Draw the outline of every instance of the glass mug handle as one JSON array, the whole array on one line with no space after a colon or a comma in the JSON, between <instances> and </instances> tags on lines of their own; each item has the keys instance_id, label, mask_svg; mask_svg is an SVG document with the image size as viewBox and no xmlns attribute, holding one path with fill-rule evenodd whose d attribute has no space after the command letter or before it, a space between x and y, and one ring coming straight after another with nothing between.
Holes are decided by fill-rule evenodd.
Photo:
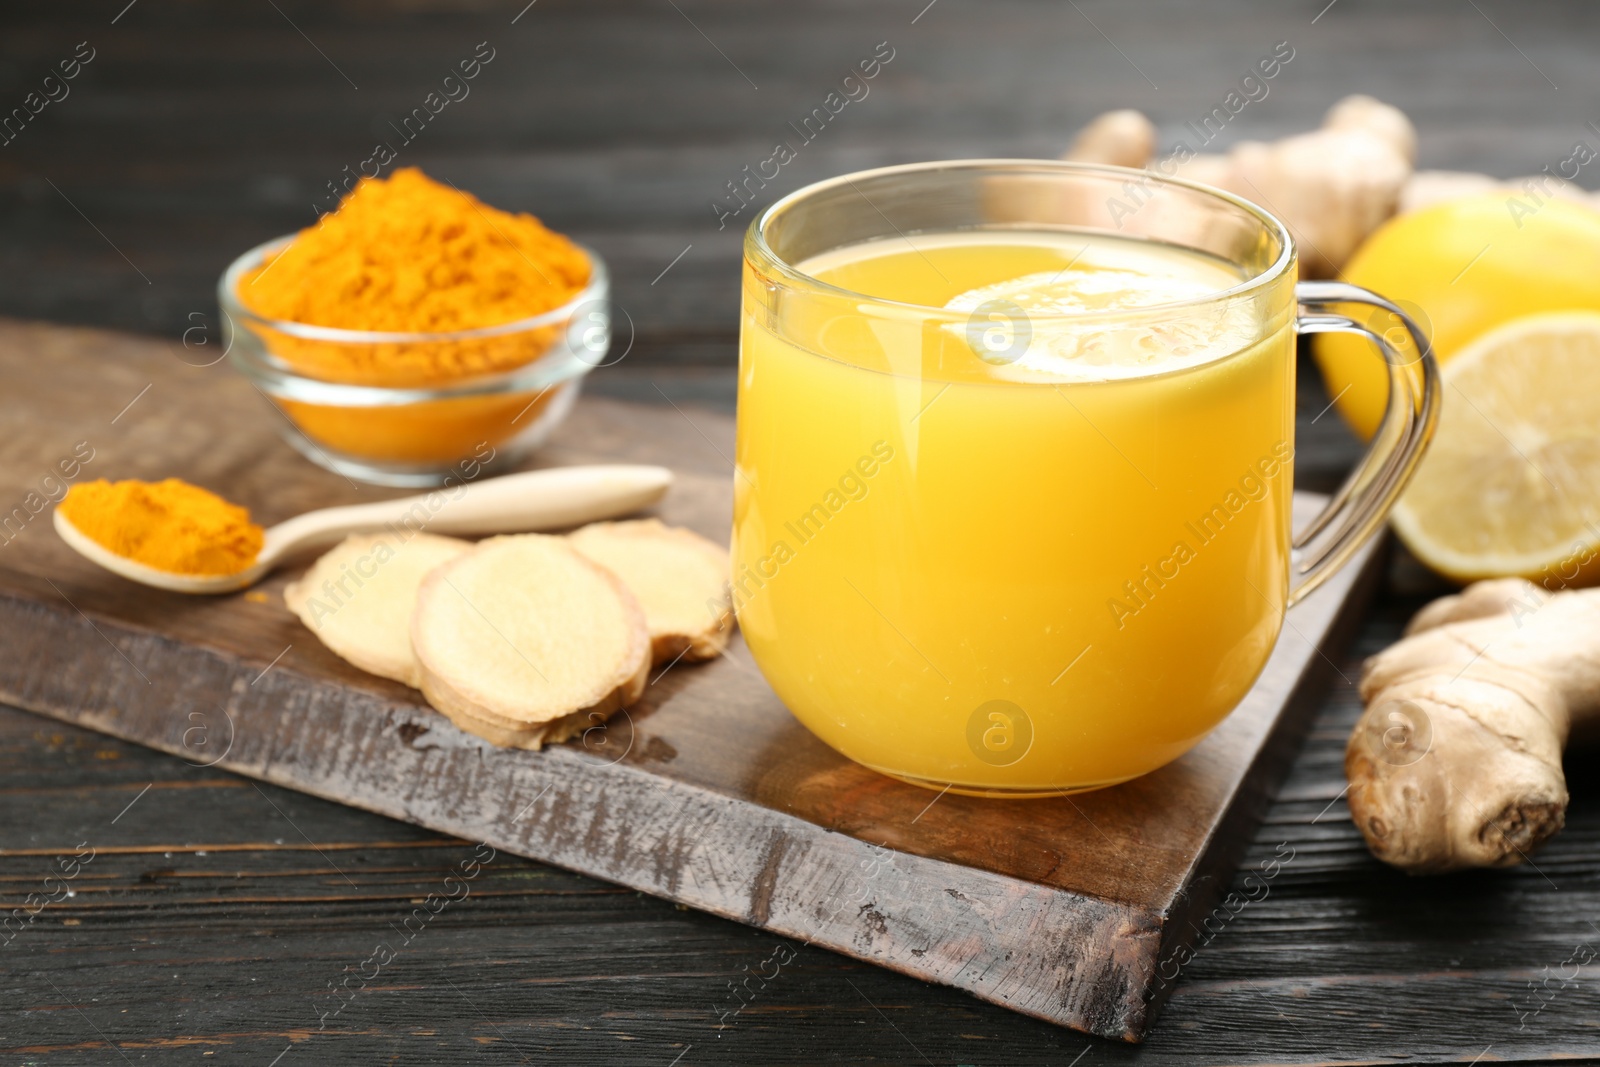
<instances>
[{"instance_id":1,"label":"glass mug handle","mask_svg":"<svg viewBox=\"0 0 1600 1067\"><path fill-rule=\"evenodd\" d=\"M1295 604L1344 565L1385 519L1417 468L1437 422L1441 384L1430 340L1413 319L1392 302L1365 289L1342 282L1316 281L1297 283L1296 300L1307 311L1296 319L1297 334L1346 333L1363 336L1375 345L1385 360L1389 389L1385 413L1366 454L1315 520L1293 538L1288 604ZM1410 360L1381 335L1345 315L1328 310L1340 304L1361 304L1379 308L1399 318L1421 356Z\"/></svg>"}]
</instances>

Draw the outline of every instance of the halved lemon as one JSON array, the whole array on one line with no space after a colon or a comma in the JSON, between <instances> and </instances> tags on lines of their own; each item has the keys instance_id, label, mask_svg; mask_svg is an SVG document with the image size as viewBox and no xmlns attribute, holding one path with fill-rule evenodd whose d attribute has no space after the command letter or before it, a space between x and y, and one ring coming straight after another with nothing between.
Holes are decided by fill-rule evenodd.
<instances>
[{"instance_id":1,"label":"halved lemon","mask_svg":"<svg viewBox=\"0 0 1600 1067\"><path fill-rule=\"evenodd\" d=\"M1460 351L1444 368L1441 416L1431 448L1392 516L1399 537L1423 562L1443 574L1463 581L1498 576L1524 576L1553 589L1600 580L1600 329L1600 312L1548 312L1522 317L1489 332Z\"/></svg>"}]
</instances>

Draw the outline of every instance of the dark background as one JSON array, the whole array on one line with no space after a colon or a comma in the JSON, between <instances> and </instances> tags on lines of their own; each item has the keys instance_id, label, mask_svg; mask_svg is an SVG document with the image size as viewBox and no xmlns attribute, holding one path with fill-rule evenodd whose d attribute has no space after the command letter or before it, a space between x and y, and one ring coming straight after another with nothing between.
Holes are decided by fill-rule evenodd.
<instances>
[{"instance_id":1,"label":"dark background","mask_svg":"<svg viewBox=\"0 0 1600 1067\"><path fill-rule=\"evenodd\" d=\"M448 105L398 157L504 208L527 210L601 251L637 337L627 359L590 377L594 392L732 407L739 239L752 210L719 232L711 202L884 40L894 60L767 188L761 203L816 179L869 166L944 157L1057 155L1082 123L1113 106L1145 109L1171 142L1281 40L1296 56L1219 142L1300 132L1346 92L1366 92L1406 109L1421 131L1421 166L1527 175L1600 138L1600 8L1582 3L1439 2L1139 3L978 0L783 3L718 0L439 2L99 0L69 5L7 3L0 11L0 114L10 110L84 40L96 57L0 154L0 314L164 335L216 324L215 279L246 247L312 223L329 181L355 165L481 41L496 51L464 100ZM1243 871L1294 848L1269 897L1237 914L1188 968L1152 1038L1138 1051L1097 1041L811 948L756 1001L719 1032L730 984L774 952L774 937L531 862L503 857L375 983L319 1032L331 984L472 849L421 830L226 775L0 708L0 908L19 904L61 855L135 801L70 897L0 952L0 1060L6 1063L644 1063L747 1063L1462 1062L1600 1056L1600 971L1561 966L1600 938L1600 809L1593 756L1568 761L1575 799L1567 831L1526 867L1426 881L1400 877L1369 858L1341 800L1343 739L1359 708L1353 687L1361 658L1393 640L1412 609L1443 587L1399 555L1354 648L1328 651L1338 673L1295 768L1260 829ZM1303 367L1297 477L1305 488L1331 488L1357 451Z\"/></svg>"}]
</instances>

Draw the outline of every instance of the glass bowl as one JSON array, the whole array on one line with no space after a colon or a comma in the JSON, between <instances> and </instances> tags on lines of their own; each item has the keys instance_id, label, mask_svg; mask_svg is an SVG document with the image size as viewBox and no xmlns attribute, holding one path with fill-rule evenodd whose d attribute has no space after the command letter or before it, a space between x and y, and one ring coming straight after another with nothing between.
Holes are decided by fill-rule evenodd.
<instances>
[{"instance_id":1,"label":"glass bowl","mask_svg":"<svg viewBox=\"0 0 1600 1067\"><path fill-rule=\"evenodd\" d=\"M444 333L403 333L348 330L266 318L249 309L237 293L243 279L294 239L291 234L265 243L241 255L224 271L218 289L227 354L234 367L283 413L285 439L313 462L353 479L390 486L432 486L476 476L479 470L511 464L542 444L574 405L583 375L605 362L610 346L609 277L600 256L580 245L591 266L590 284L566 304L526 319L489 327Z\"/></svg>"}]
</instances>

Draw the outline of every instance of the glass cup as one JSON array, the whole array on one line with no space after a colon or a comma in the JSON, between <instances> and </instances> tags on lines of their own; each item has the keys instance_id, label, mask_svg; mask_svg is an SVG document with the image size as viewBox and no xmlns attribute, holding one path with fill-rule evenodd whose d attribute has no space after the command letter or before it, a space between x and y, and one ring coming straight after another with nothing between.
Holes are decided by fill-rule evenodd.
<instances>
[{"instance_id":1,"label":"glass cup","mask_svg":"<svg viewBox=\"0 0 1600 1067\"><path fill-rule=\"evenodd\" d=\"M1418 463L1434 425L1439 384L1423 333L1389 301L1345 283L1296 282L1296 252L1284 224L1251 203L1202 185L1117 168L1030 160L978 160L884 168L817 183L772 204L745 237L732 576L736 613L755 660L781 699L819 738L858 763L912 783L978 795L1043 796L1099 788L1139 776L1185 753L1237 705L1270 657L1286 609L1337 570L1381 524ZM1002 298L948 308L866 294L813 276L815 258L863 244L920 257L941 241L1011 241L1020 233L1076 240L1132 239L1154 256L1203 256L1240 280L1215 292L1132 309L1043 314ZM1318 518L1296 536L1291 529L1296 333L1343 332L1366 336L1389 367L1389 410L1368 454ZM1329 308L1367 303L1401 316L1422 354L1410 361L1365 326ZM1067 376L1037 353L1068 353Z\"/></svg>"}]
</instances>

